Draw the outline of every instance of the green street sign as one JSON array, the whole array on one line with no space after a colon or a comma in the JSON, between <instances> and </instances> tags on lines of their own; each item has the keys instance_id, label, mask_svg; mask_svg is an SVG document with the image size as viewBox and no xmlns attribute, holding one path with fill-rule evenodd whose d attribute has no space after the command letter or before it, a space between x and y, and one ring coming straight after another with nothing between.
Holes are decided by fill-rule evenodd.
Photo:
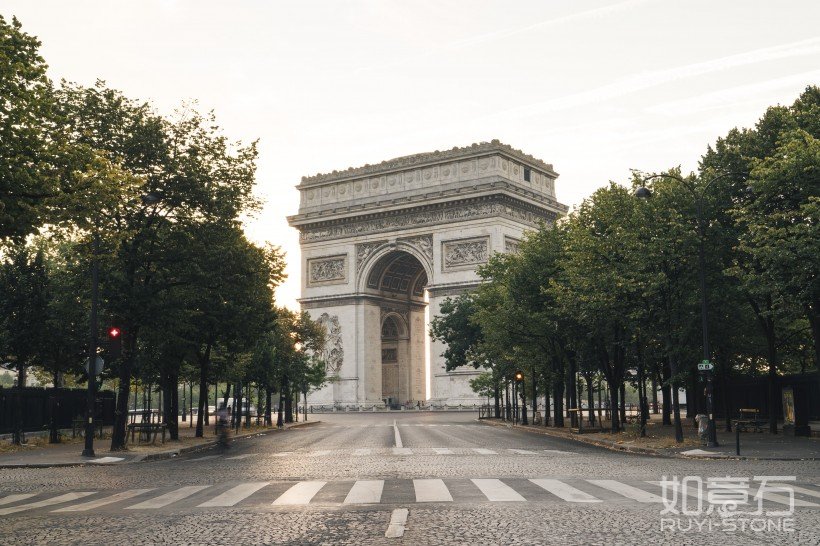
<instances>
[{"instance_id":1,"label":"green street sign","mask_svg":"<svg viewBox=\"0 0 820 546\"><path fill-rule=\"evenodd\" d=\"M698 370L701 371L709 371L714 369L714 365L710 362L707 360L701 361L703 362L698 363Z\"/></svg>"}]
</instances>

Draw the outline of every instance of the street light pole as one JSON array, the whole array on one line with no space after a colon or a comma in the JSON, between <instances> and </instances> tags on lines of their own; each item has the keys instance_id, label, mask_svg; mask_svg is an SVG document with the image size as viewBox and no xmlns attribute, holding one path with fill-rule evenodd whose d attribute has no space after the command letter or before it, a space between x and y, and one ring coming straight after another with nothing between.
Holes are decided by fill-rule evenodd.
<instances>
[{"instance_id":1,"label":"street light pole","mask_svg":"<svg viewBox=\"0 0 820 546\"><path fill-rule=\"evenodd\" d=\"M96 398L96 365L98 341L98 325L97 321L99 281L99 266L98 262L99 242L99 232L95 229L93 237L92 250L92 291L90 325L90 339L88 365L87 408L87 414L85 430L85 442L82 456L91 457L95 456L93 445L95 404Z\"/></svg>"},{"instance_id":2,"label":"street light pole","mask_svg":"<svg viewBox=\"0 0 820 546\"><path fill-rule=\"evenodd\" d=\"M703 198L708 188L717 180L729 175L731 173L723 173L712 178L704 185L703 189L699 192L683 178L670 174L658 174L647 177L642 180L642 186L635 191L635 197L647 199L652 195L651 191L643 185L650 180L657 178L666 178L678 181L692 194L695 200L698 237L698 260L702 331L703 363L712 366L705 369L706 381L706 398L708 422L707 435L707 447L718 447L714 417L713 388L713 367L710 362L710 352L708 330L708 311L707 290L705 274L706 267L705 262L705 230L703 224Z\"/></svg>"}]
</instances>

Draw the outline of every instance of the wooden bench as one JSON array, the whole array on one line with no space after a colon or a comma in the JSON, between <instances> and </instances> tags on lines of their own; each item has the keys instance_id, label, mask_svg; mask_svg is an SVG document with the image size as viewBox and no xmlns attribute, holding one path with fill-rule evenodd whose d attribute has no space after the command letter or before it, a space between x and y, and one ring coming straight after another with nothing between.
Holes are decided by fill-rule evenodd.
<instances>
[{"instance_id":1,"label":"wooden bench","mask_svg":"<svg viewBox=\"0 0 820 546\"><path fill-rule=\"evenodd\" d=\"M759 410L754 408L743 408L738 410L738 419L734 420L734 425L740 433L748 430L750 426L754 432L763 432L763 422L759 418Z\"/></svg>"},{"instance_id":2,"label":"wooden bench","mask_svg":"<svg viewBox=\"0 0 820 546\"><path fill-rule=\"evenodd\" d=\"M135 434L139 433L137 439L137 443L141 442L144 434L146 443L147 442L155 443L158 433L161 432L161 441L164 445L167 425L163 423L131 423L127 425L127 432L130 432L131 436L131 442L133 443L135 439Z\"/></svg>"}]
</instances>

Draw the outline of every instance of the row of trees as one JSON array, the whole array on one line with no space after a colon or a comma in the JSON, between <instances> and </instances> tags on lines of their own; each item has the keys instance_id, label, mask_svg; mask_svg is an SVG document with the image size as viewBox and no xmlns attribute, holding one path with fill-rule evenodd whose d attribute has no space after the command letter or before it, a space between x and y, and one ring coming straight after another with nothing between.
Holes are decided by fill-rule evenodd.
<instances>
[{"instance_id":1,"label":"row of trees","mask_svg":"<svg viewBox=\"0 0 820 546\"><path fill-rule=\"evenodd\" d=\"M703 235L711 349L718 386L725 392L728 379L739 374L769 376L769 409L779 402L774 380L779 373L816 371L820 355L820 89L809 86L791 107L771 106L753 129L735 129L706 150L698 171L683 178L677 169L651 179L636 171L629 187L613 183L596 191L565 219L528 234L516 254L496 255L480 273L485 282L476 291L445 302L431 327L433 335L449 344L445 355L449 368L471 365L490 369L476 387L492 391L497 398L514 370L522 370L527 379L521 391L535 401L537 395L552 395L555 425L563 426L564 400L578 408L576 377L586 382L591 421L595 377L602 376L608 387L610 408L622 408L626 383L638 390L644 424L647 414L647 382L662 386L664 423L674 422L679 442L682 438L677 388L689 384L699 399L703 389L696 370L702 344L699 302L697 196L703 194ZM613 411L611 431L621 430L624 412ZM647 186L652 197L639 200L636 189ZM770 410L770 430L776 431L776 413ZM686 400L690 407L699 400Z\"/></svg>"},{"instance_id":2,"label":"row of trees","mask_svg":"<svg viewBox=\"0 0 820 546\"><path fill-rule=\"evenodd\" d=\"M25 33L16 19L9 23L0 17L0 93L4 103L0 115L0 243L3 251L0 266L0 363L18 372L18 385L23 388L29 367L45 371L59 387L66 375L81 376L88 352L92 262L99 263L100 327L118 326L122 333L122 356L106 363L105 377L114 378L118 393L112 449L124 449L130 385L135 374L162 387L164 393L164 416L172 438L177 438L178 388L181 374L196 374L200 389L197 435L202 436L208 384L223 381L234 385L237 393L253 382L270 396L277 392L286 408L297 394L324 382L323 364L307 355L320 353L324 333L307 317L273 306L275 288L284 278L284 256L278 247L254 245L244 234L241 221L255 214L261 203L254 197L257 145L230 142L221 132L212 114L203 115L188 104L169 117L160 116L148 104L130 99L100 82L91 87L49 81L37 39Z\"/></svg>"}]
</instances>

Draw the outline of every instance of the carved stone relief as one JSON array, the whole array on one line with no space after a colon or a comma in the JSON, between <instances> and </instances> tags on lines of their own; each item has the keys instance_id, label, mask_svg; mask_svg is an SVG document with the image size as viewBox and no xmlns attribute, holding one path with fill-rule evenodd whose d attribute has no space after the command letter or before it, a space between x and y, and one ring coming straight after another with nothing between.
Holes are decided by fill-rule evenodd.
<instances>
[{"instance_id":1,"label":"carved stone relief","mask_svg":"<svg viewBox=\"0 0 820 546\"><path fill-rule=\"evenodd\" d=\"M376 249L385 244L388 241L375 241L377 242L372 242L356 244L356 268L357 272L360 270L363 264L367 259Z\"/></svg>"},{"instance_id":2,"label":"carved stone relief","mask_svg":"<svg viewBox=\"0 0 820 546\"><path fill-rule=\"evenodd\" d=\"M308 280L309 284L335 283L341 283L346 282L347 276L347 269L346 265L347 255L308 259Z\"/></svg>"},{"instance_id":3,"label":"carved stone relief","mask_svg":"<svg viewBox=\"0 0 820 546\"><path fill-rule=\"evenodd\" d=\"M401 239L399 240L403 242L415 247L432 263L433 259L433 239L432 235L424 235L420 236Z\"/></svg>"},{"instance_id":4,"label":"carved stone relief","mask_svg":"<svg viewBox=\"0 0 820 546\"><path fill-rule=\"evenodd\" d=\"M487 262L489 255L489 237L482 237L470 239L451 241L444 241L442 245L443 269L466 268Z\"/></svg>"},{"instance_id":5,"label":"carved stone relief","mask_svg":"<svg viewBox=\"0 0 820 546\"><path fill-rule=\"evenodd\" d=\"M321 354L321 358L325 363L328 375L338 375L344 360L344 356L343 345L341 335L341 326L336 315L331 316L327 313L323 313L317 321L321 325L327 330L325 346Z\"/></svg>"},{"instance_id":6,"label":"carved stone relief","mask_svg":"<svg viewBox=\"0 0 820 546\"><path fill-rule=\"evenodd\" d=\"M509 237L505 237L505 253L517 253L520 245L520 241L516 239Z\"/></svg>"}]
</instances>

